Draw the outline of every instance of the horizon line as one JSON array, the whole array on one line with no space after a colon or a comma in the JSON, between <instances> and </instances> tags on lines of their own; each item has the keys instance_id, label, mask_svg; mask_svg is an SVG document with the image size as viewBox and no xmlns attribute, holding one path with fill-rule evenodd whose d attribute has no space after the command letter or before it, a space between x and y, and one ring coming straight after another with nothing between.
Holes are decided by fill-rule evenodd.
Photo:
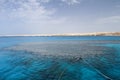
<instances>
[{"instance_id":1,"label":"horizon line","mask_svg":"<svg viewBox=\"0 0 120 80\"><path fill-rule=\"evenodd\" d=\"M0 37L9 37L12 36L10 37L14 36L13 37L17 36L15 37L19 36L23 37L21 36L120 36L120 32L91 32L89 33L65 33L57 34L59 33L55 34L21 34L7 35L0 35Z\"/></svg>"}]
</instances>

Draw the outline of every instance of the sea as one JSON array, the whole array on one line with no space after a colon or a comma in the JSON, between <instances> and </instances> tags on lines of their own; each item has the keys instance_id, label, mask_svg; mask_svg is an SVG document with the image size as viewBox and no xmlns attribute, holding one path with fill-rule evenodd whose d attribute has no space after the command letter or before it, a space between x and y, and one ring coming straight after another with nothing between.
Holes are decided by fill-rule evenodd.
<instances>
[{"instance_id":1,"label":"sea","mask_svg":"<svg viewBox=\"0 0 120 80\"><path fill-rule=\"evenodd\" d=\"M4 37L0 37L0 80L120 80L120 36L36 36L16 37L18 36L10 37L5 36L7 37L2 36Z\"/></svg>"}]
</instances>

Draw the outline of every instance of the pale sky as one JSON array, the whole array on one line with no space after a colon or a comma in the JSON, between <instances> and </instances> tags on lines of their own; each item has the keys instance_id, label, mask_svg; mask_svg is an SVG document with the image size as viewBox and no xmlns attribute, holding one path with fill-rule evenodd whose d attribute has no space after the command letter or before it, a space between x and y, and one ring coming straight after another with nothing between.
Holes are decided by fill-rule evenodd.
<instances>
[{"instance_id":1,"label":"pale sky","mask_svg":"<svg viewBox=\"0 0 120 80\"><path fill-rule=\"evenodd\" d=\"M46 34L65 33L79 33L98 32L119 32L120 30L120 0L0 0L0 35L25 34L38 34L38 33L42 34Z\"/></svg>"}]
</instances>

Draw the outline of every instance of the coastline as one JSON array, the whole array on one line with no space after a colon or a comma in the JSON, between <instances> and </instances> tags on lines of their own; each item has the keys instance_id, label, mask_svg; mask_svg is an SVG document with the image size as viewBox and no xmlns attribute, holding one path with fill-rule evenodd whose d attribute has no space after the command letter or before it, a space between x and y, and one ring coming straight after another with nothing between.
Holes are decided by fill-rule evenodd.
<instances>
[{"instance_id":1,"label":"coastline","mask_svg":"<svg viewBox=\"0 0 120 80\"><path fill-rule=\"evenodd\" d=\"M72 33L58 34L26 34L12 35L0 35L0 37L31 37L29 36L33 37L32 36L34 37L37 36L35 37L39 36L37 37L41 36L45 37L44 36L46 37L49 36L47 37L52 36L120 36L120 32L95 32L93 33Z\"/></svg>"}]
</instances>

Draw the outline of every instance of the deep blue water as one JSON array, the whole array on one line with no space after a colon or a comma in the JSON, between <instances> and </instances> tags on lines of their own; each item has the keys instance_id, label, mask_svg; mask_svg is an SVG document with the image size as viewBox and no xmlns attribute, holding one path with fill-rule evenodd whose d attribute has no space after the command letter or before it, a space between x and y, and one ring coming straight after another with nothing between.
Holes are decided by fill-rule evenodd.
<instances>
[{"instance_id":1,"label":"deep blue water","mask_svg":"<svg viewBox=\"0 0 120 80\"><path fill-rule=\"evenodd\" d=\"M88 37L90 36L76 37L72 37L68 36L70 37L0 37L0 80L120 80L120 37L118 36L96 36ZM40 55L43 54L47 54L50 53L50 55ZM58 56L58 54L62 54L62 56ZM27 42L27 47L26 45ZM69 55L64 55L67 54Z\"/></svg>"}]
</instances>

